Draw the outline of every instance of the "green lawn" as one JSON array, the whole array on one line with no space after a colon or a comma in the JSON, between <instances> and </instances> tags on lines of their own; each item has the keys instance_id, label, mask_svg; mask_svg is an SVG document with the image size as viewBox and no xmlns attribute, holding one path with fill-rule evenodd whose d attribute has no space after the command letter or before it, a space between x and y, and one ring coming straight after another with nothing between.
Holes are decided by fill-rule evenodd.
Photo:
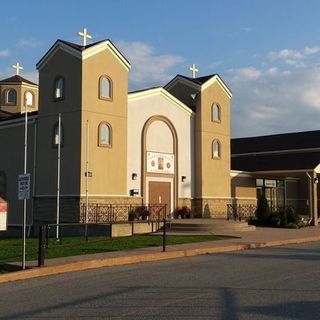
<instances>
[{"instance_id":1,"label":"green lawn","mask_svg":"<svg viewBox=\"0 0 320 320\"><path fill-rule=\"evenodd\" d=\"M131 237L120 237L111 239L106 237L90 237L87 243L83 237L64 237L61 245L53 238L49 239L49 244L46 250L46 259L58 257L81 255L95 253L134 249L138 248L154 246L162 246L162 236L154 235L135 235ZM0 238L0 265L6 264L4 263L21 261L22 251L22 239L13 238ZM219 240L229 238L222 236L199 236L170 236L172 235L166 237L166 245ZM38 256L38 238L28 238L26 244L26 260L37 260Z\"/></svg>"}]
</instances>

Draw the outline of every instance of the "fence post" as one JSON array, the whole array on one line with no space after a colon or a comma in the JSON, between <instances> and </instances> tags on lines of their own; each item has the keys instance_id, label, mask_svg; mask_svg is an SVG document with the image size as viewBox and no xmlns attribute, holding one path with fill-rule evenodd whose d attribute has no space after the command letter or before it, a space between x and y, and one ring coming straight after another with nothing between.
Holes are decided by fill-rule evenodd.
<instances>
[{"instance_id":1,"label":"fence post","mask_svg":"<svg viewBox=\"0 0 320 320\"><path fill-rule=\"evenodd\" d=\"M110 222L110 234L109 235L111 239L112 237L112 222Z\"/></svg>"},{"instance_id":2,"label":"fence post","mask_svg":"<svg viewBox=\"0 0 320 320\"><path fill-rule=\"evenodd\" d=\"M163 252L167 251L166 250L166 218L164 218L163 221L164 225L163 226Z\"/></svg>"},{"instance_id":3,"label":"fence post","mask_svg":"<svg viewBox=\"0 0 320 320\"><path fill-rule=\"evenodd\" d=\"M49 230L50 228L47 224L46 229L46 248L50 247L49 246Z\"/></svg>"},{"instance_id":4,"label":"fence post","mask_svg":"<svg viewBox=\"0 0 320 320\"><path fill-rule=\"evenodd\" d=\"M85 226L85 232L84 230L85 234L85 241L88 242L88 224L86 221Z\"/></svg>"},{"instance_id":5,"label":"fence post","mask_svg":"<svg viewBox=\"0 0 320 320\"><path fill-rule=\"evenodd\" d=\"M44 266L45 257L46 243L46 239L47 227L43 225L41 225L39 229L39 243L38 260L38 267L40 267Z\"/></svg>"},{"instance_id":6,"label":"fence post","mask_svg":"<svg viewBox=\"0 0 320 320\"><path fill-rule=\"evenodd\" d=\"M59 245L62 245L63 229L63 225L61 225L60 228L60 232Z\"/></svg>"}]
</instances>

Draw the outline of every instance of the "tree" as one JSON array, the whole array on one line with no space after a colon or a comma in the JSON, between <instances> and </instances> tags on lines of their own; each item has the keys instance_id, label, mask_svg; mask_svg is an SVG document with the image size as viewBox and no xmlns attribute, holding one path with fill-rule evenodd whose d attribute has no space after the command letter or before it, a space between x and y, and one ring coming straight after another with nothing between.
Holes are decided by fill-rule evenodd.
<instances>
[{"instance_id":1,"label":"tree","mask_svg":"<svg viewBox=\"0 0 320 320\"><path fill-rule=\"evenodd\" d=\"M266 198L264 194L262 193L258 198L258 202L257 206L256 215L259 223L265 224L268 220L268 218L270 214L270 210L267 199Z\"/></svg>"}]
</instances>

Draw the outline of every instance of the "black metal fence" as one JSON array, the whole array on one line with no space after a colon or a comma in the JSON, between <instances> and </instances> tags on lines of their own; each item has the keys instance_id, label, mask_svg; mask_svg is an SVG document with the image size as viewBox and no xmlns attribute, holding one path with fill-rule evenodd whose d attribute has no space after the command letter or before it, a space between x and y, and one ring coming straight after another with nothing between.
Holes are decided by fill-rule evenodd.
<instances>
[{"instance_id":1,"label":"black metal fence","mask_svg":"<svg viewBox=\"0 0 320 320\"><path fill-rule=\"evenodd\" d=\"M236 205L228 204L227 207L227 219L230 220L230 219L242 221L240 220L249 220L255 217L256 205Z\"/></svg>"},{"instance_id":2,"label":"black metal fence","mask_svg":"<svg viewBox=\"0 0 320 320\"><path fill-rule=\"evenodd\" d=\"M38 258L38 266L40 267L44 266L45 262L45 257L47 249L50 247L49 242L50 237L57 244L62 245L64 237L64 230L70 232L70 228L76 228L79 237L84 237L88 242L89 236L96 236L96 231L92 234L89 233L89 228L96 227L100 228L104 236L112 238L112 229L113 225L126 224L131 224L131 236L135 235L135 225L141 223L148 223L151 227L151 232L159 231L162 226L162 235L163 239L162 246L162 250L166 252L166 232L168 220L165 217L161 220L148 220L147 222L139 221L122 221L105 223L93 224L73 223L57 224L53 224L41 225L39 229L39 235Z\"/></svg>"},{"instance_id":3,"label":"black metal fence","mask_svg":"<svg viewBox=\"0 0 320 320\"><path fill-rule=\"evenodd\" d=\"M142 205L128 204L93 204L89 203L88 208L85 203L81 205L80 218L80 222L83 223L87 222L90 223L103 223L127 221L142 220L161 221L165 218L169 218L167 211L166 204L146 204Z\"/></svg>"}]
</instances>

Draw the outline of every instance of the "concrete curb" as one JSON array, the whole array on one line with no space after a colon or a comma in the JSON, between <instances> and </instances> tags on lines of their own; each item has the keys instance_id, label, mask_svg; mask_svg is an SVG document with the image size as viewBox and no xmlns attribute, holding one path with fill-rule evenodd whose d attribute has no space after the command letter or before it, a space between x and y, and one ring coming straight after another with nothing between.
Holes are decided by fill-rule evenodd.
<instances>
[{"instance_id":1,"label":"concrete curb","mask_svg":"<svg viewBox=\"0 0 320 320\"><path fill-rule=\"evenodd\" d=\"M316 236L312 237L281 240L243 244L217 247L211 247L191 249L162 252L143 254L121 257L117 257L75 262L60 265L50 266L39 268L38 267L22 271L13 272L1 275L0 276L0 283L2 283L33 278L70 272L81 271L98 268L131 264L146 262L158 261L185 257L189 257L210 254L231 252L251 249L266 248L276 246L291 244L296 244L309 242L320 241L320 236Z\"/></svg>"}]
</instances>

